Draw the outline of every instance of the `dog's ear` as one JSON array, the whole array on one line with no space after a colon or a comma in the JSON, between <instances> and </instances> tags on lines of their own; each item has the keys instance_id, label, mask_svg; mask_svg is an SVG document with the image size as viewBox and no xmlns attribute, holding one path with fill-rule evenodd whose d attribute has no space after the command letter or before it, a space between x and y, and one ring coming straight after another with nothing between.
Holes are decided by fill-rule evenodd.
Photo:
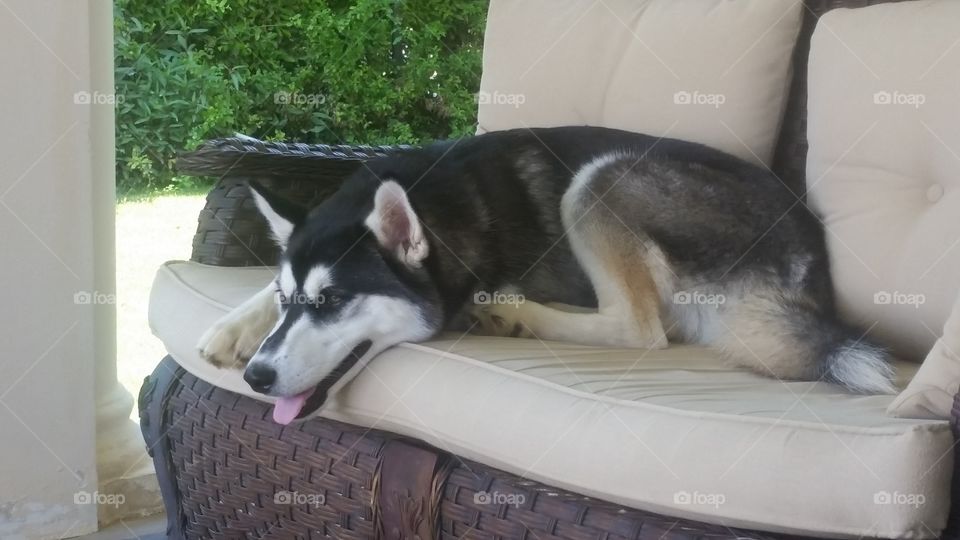
<instances>
[{"instance_id":1,"label":"dog's ear","mask_svg":"<svg viewBox=\"0 0 960 540\"><path fill-rule=\"evenodd\" d=\"M252 180L248 183L256 205L262 215L266 218L275 240L281 248L285 249L290 236L296 226L304 221L307 213L306 209L275 194L257 182Z\"/></svg>"},{"instance_id":2,"label":"dog's ear","mask_svg":"<svg viewBox=\"0 0 960 540\"><path fill-rule=\"evenodd\" d=\"M412 207L406 193L399 184L392 180L383 182L377 190L374 199L374 209L365 221L365 225L372 231L383 248L392 253L403 263L418 268L428 253L428 245L420 221Z\"/></svg>"}]
</instances>

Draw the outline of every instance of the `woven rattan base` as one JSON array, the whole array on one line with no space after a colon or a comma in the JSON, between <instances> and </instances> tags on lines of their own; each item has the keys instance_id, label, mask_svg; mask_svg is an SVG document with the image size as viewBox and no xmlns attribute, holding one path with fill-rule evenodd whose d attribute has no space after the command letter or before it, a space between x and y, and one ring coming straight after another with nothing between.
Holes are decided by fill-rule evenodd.
<instances>
[{"instance_id":1,"label":"woven rattan base","mask_svg":"<svg viewBox=\"0 0 960 540\"><path fill-rule=\"evenodd\" d=\"M272 422L267 404L215 387L187 373L167 356L145 382L140 399L141 424L162 484L169 521L170 539L304 538L366 539L370 538L517 539L544 540L574 539L645 540L783 538L787 536L733 529L667 517L632 509L558 489L460 458L387 432L365 429L326 419L316 419L284 427ZM489 501L492 493L510 494L510 500Z\"/></svg>"},{"instance_id":2,"label":"woven rattan base","mask_svg":"<svg viewBox=\"0 0 960 540\"><path fill-rule=\"evenodd\" d=\"M270 406L212 386L180 370L175 377L167 378L168 386L146 382L154 388L145 399L162 401L160 418L146 418L143 431L158 467L168 467L177 502L166 500L169 515L178 517L174 525L185 538L317 538L366 539L378 537L375 498L375 484L386 439L381 434L330 421L307 422L283 428L270 419ZM164 372L177 371L177 366L167 357L151 378L158 378ZM141 415L150 413L150 401L140 403Z\"/></svg>"}]
</instances>

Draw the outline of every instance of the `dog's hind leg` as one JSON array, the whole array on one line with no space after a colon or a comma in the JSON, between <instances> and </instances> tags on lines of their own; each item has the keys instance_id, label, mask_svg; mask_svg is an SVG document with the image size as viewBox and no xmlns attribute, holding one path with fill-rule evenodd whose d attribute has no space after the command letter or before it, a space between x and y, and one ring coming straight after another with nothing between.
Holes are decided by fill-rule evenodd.
<instances>
[{"instance_id":1,"label":"dog's hind leg","mask_svg":"<svg viewBox=\"0 0 960 540\"><path fill-rule=\"evenodd\" d=\"M197 346L202 357L217 367L225 367L242 368L256 352L277 321L279 313L275 300L275 285L272 281L268 286L221 318L203 334Z\"/></svg>"},{"instance_id":2,"label":"dog's hind leg","mask_svg":"<svg viewBox=\"0 0 960 540\"><path fill-rule=\"evenodd\" d=\"M601 161L599 166L587 165L576 177L561 203L562 216L573 253L591 281L598 301L598 310L594 313L580 313L564 311L533 302L478 306L473 312L485 332L499 335L533 337L545 340L571 341L583 344L645 348L663 348L668 343L659 315L662 290L671 283L669 267L660 249L640 231L634 231L597 200L590 188L593 175L606 164Z\"/></svg>"}]
</instances>

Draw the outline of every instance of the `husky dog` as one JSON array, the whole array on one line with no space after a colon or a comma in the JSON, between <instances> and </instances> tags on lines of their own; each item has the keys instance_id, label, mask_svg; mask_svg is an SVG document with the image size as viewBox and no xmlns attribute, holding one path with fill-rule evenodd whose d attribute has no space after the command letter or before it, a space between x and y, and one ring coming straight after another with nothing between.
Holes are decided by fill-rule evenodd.
<instances>
[{"instance_id":1,"label":"husky dog","mask_svg":"<svg viewBox=\"0 0 960 540\"><path fill-rule=\"evenodd\" d=\"M251 182L255 200L283 251L275 282L217 322L199 341L200 354L217 365L246 365L244 378L254 390L277 398L273 418L284 424L312 413L381 351L400 342L425 340L463 319L484 333L640 349L663 348L672 340L709 345L731 363L783 380L826 380L861 393L892 392L892 372L885 353L836 317L823 231L818 220L772 173L727 154L697 144L602 128L567 127L496 132L456 141L440 143L365 163L325 202L310 210L280 198ZM510 304L483 301L483 294L521 294L525 302Z\"/></svg>"}]
</instances>

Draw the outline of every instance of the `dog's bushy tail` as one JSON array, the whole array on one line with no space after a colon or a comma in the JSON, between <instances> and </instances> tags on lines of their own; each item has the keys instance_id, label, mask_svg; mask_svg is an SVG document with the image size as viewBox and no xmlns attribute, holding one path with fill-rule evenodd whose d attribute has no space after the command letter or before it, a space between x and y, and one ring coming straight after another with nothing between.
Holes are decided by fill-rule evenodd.
<instances>
[{"instance_id":1,"label":"dog's bushy tail","mask_svg":"<svg viewBox=\"0 0 960 540\"><path fill-rule=\"evenodd\" d=\"M881 347L870 342L862 332L840 321L833 315L824 314L807 300L783 294L774 294L748 297L726 310L721 317L724 327L716 336L714 344L731 362L751 368L757 372L783 380L822 380L840 385L853 392L869 394L887 394L895 392L889 354Z\"/></svg>"},{"instance_id":2,"label":"dog's bushy tail","mask_svg":"<svg viewBox=\"0 0 960 540\"><path fill-rule=\"evenodd\" d=\"M896 391L893 381L894 371L890 364L890 357L886 350L866 340L862 335L858 335L851 329L842 323L832 321L833 331L823 336L821 345L822 357L819 373L823 380L841 385L854 392L869 394L890 394Z\"/></svg>"}]
</instances>

